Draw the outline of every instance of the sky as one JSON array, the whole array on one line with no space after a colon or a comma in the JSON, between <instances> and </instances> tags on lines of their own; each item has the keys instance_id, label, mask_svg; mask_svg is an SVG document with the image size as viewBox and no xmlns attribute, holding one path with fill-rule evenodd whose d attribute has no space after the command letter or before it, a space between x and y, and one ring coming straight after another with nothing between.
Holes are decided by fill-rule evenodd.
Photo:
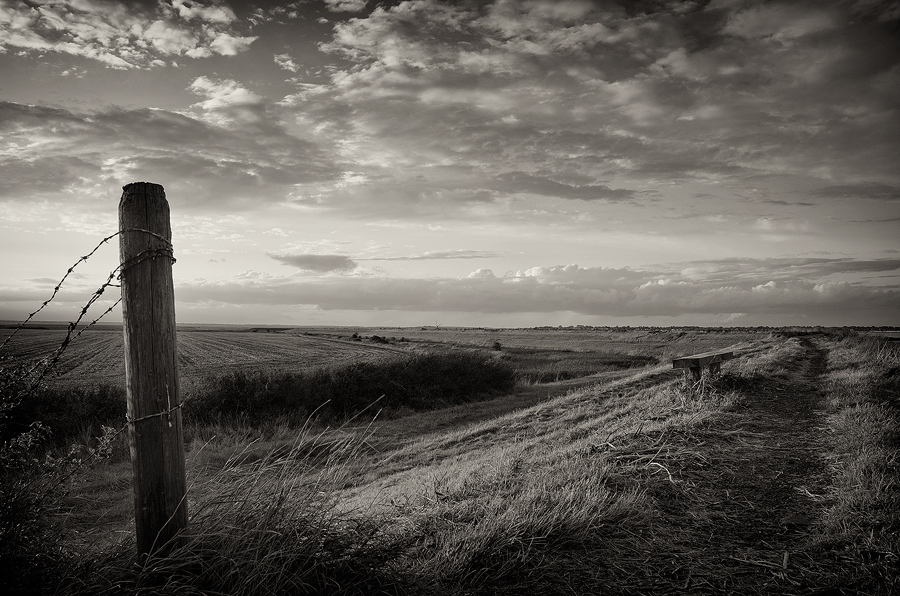
<instances>
[{"instance_id":1,"label":"sky","mask_svg":"<svg viewBox=\"0 0 900 596\"><path fill-rule=\"evenodd\" d=\"M69 267L115 230L122 185L142 180L164 185L172 216L176 307L178 323L405 326L682 325L900 325L900 1L825 1L519 0L480 1L239 0L0 0L0 319L21 321L46 300ZM116 238L76 268L37 320L72 320L119 262ZM110 289L86 318L111 305L117 293ZM122 320L119 306L106 319Z\"/></svg>"}]
</instances>

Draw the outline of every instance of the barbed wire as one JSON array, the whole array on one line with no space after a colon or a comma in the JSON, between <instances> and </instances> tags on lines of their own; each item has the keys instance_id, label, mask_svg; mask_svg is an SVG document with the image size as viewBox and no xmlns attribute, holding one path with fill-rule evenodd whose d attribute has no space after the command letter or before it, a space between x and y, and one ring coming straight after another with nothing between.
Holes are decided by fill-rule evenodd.
<instances>
[{"instance_id":1,"label":"barbed wire","mask_svg":"<svg viewBox=\"0 0 900 596\"><path fill-rule=\"evenodd\" d=\"M58 362L69 345L113 310L122 300L121 296L101 314L79 330L78 326L91 308L109 287L122 287L114 282L120 280L124 272L144 261L167 256L174 265L173 245L170 240L155 232L139 228L127 228L105 237L88 254L83 256L69 268L54 289L52 295L24 320L0 345L1 352L21 329L57 297L61 287L77 266L92 257L103 244L125 232L142 232L162 240L166 245L162 248L146 249L116 267L82 307L75 321L68 324L66 336L53 353L39 360L26 372L15 378L9 386L18 388L24 385L24 389L5 395L0 403L0 414L11 407L15 407L32 394L40 385L45 377ZM172 425L172 414L180 410L182 404L172 405L169 397L169 407L161 412L132 419L126 412L125 424L118 427L102 426L102 436L97 437L98 447L89 449L87 458L76 457L74 445L68 455L58 458L56 464L58 473L40 492L40 500L48 498L55 490L88 466L110 455L112 442L130 426L142 421L164 417Z\"/></svg>"},{"instance_id":2,"label":"barbed wire","mask_svg":"<svg viewBox=\"0 0 900 596\"><path fill-rule=\"evenodd\" d=\"M38 314L55 298L64 282L77 266L86 261L96 253L99 248L113 238L125 232L133 231L144 232L161 240L167 244L171 250L173 247L172 243L163 236L155 232L149 230L138 228L126 228L108 236L102 239L87 255L80 257L78 261L69 268L60 281L54 288L52 295L46 300L20 324L16 328L0 345L1 351L11 340L32 318ZM120 265L117 270L121 269L122 265Z\"/></svg>"},{"instance_id":3,"label":"barbed wire","mask_svg":"<svg viewBox=\"0 0 900 596\"><path fill-rule=\"evenodd\" d=\"M163 248L147 249L118 265L109 275L106 281L95 291L82 308L76 320L68 324L66 337L62 341L59 347L51 354L39 360L25 373L20 377L20 381L33 378L22 395L27 395L37 388L51 369L55 366L70 344L88 329L92 327L117 306L121 301L121 297L98 317L72 335L92 305L98 301L108 287L121 287L112 280L120 280L123 272L144 261L160 257L168 257L174 265L175 261L172 242L156 232L140 228L126 228L104 238L86 255L81 257L67 271L60 281L54 288L52 295L46 300L20 324L16 328L0 345L0 352L22 328L55 299L62 285L77 266L91 258L99 248L113 238L125 232L142 232L162 240L167 246Z\"/></svg>"}]
</instances>

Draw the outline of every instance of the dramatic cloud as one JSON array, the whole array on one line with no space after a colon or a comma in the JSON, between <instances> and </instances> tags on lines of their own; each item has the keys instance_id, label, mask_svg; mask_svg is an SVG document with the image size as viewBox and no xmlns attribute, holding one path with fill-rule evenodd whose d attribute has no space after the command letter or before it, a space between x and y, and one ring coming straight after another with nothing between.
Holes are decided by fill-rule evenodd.
<instances>
[{"instance_id":1,"label":"dramatic cloud","mask_svg":"<svg viewBox=\"0 0 900 596\"><path fill-rule=\"evenodd\" d=\"M237 17L228 6L197 1L175 0L169 4L161 2L151 8L145 8L141 4L117 2L106 0L82 0L71 2L14 0L0 7L0 51L56 52L89 58L116 69L148 68L160 58L180 57L201 58L216 54L230 56L247 49L257 37L241 36L233 28Z\"/></svg>"},{"instance_id":2,"label":"dramatic cloud","mask_svg":"<svg viewBox=\"0 0 900 596\"><path fill-rule=\"evenodd\" d=\"M266 109L258 104L258 97L232 81L216 81L203 76L192 83L192 89L208 98L197 106L206 110L202 119L160 110L114 110L86 113L0 102L0 130L6 145L16 150L0 153L0 200L78 191L84 197L137 180L154 180L165 184L173 201L185 201L184 209L202 209L211 205L248 208L283 201L297 185L332 179L341 175L326 155L313 144L290 135L284 129L260 119Z\"/></svg>"},{"instance_id":3,"label":"dramatic cloud","mask_svg":"<svg viewBox=\"0 0 900 596\"><path fill-rule=\"evenodd\" d=\"M894 139L900 131L887 91L889 84L900 84L896 45L885 24L859 18L848 36L846 26L855 16L839 4L818 9L777 5L739 9L729 16L724 9L660 5L658 12L631 14L614 6L582 2L494 2L475 12L462 5L423 0L375 10L369 17L337 24L334 39L321 48L358 63L357 69L335 73L332 84L302 91L289 100L324 133L331 131L345 140L346 153L371 165L403 162L407 166L457 165L497 179L518 171L517 191L537 191L567 198L620 200L629 194L607 183L614 177L634 180L627 188L679 181L739 183L762 176L824 172L836 177L859 168L891 177L897 155ZM575 188L552 187L560 175L581 175L584 181ZM875 121L886 127L871 135ZM866 58L877 58L860 71Z\"/></svg>"},{"instance_id":4,"label":"dramatic cloud","mask_svg":"<svg viewBox=\"0 0 900 596\"><path fill-rule=\"evenodd\" d=\"M896 239L900 236L900 117L896 108L900 77L900 13L895 2L843 1L598 2L590 0L527 0L366 2L350 0L238 3L225 0L5 0L0 6L0 248L51 262L49 236L90 233L114 225L113 196L123 184L144 179L165 185L179 242L179 300L252 310L251 304L283 304L285 321L304 321L298 310L423 313L522 314L520 321L585 317L692 317L696 320L769 316L854 321L897 321ZM9 258L1 272L9 294L50 273ZM580 263L576 265L527 268L534 263Z\"/></svg>"}]
</instances>

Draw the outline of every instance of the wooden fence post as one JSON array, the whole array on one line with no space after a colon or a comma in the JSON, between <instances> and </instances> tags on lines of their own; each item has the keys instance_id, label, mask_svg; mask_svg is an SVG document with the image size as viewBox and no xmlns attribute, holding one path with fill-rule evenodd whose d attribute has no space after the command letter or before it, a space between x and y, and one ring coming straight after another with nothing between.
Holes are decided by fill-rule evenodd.
<instances>
[{"instance_id":1,"label":"wooden fence post","mask_svg":"<svg viewBox=\"0 0 900 596\"><path fill-rule=\"evenodd\" d=\"M133 471L137 548L139 555L157 552L169 543L175 534L187 525L186 485L182 423L177 365L171 233L168 203L162 185L142 182L125 185L119 206L121 281L129 440Z\"/></svg>"}]
</instances>

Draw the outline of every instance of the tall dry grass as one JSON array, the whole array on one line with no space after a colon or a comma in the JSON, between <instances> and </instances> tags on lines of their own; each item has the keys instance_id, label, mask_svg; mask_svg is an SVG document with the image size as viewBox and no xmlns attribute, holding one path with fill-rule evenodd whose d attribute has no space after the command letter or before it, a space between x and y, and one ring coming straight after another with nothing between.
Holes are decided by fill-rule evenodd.
<instances>
[{"instance_id":1,"label":"tall dry grass","mask_svg":"<svg viewBox=\"0 0 900 596\"><path fill-rule=\"evenodd\" d=\"M120 594L124 593L261 595L266 594L358 594L403 592L403 579L391 566L394 543L384 540L381 520L337 508L337 497L351 475L353 461L364 443L359 436L339 435L300 428L292 447L256 458L250 442L209 475L216 458L204 457L203 449L191 455L188 474L197 479L189 489L190 524L170 545L162 545L158 555L142 558L135 554L132 540L74 563L57 587L60 594Z\"/></svg>"},{"instance_id":2,"label":"tall dry grass","mask_svg":"<svg viewBox=\"0 0 900 596\"><path fill-rule=\"evenodd\" d=\"M611 555L603 549L642 524L652 507L644 491L646 481L670 483L665 458L677 456L675 448L657 440L663 431L701 422L730 403L726 394L699 396L657 368L451 432L424 436L397 450L382 454L370 448L371 430L346 427L325 431L273 423L264 433L253 427L195 428L189 448L190 526L162 555L142 560L135 555L132 539L59 561L51 590L64 594L430 594L563 593L596 587L583 572Z\"/></svg>"},{"instance_id":3,"label":"tall dry grass","mask_svg":"<svg viewBox=\"0 0 900 596\"><path fill-rule=\"evenodd\" d=\"M900 588L900 507L900 345L873 338L854 336L831 343L824 386L827 403L829 436L827 456L832 478L832 489L820 539L825 549L838 551L856 564L850 581L867 594L893 594Z\"/></svg>"}]
</instances>

